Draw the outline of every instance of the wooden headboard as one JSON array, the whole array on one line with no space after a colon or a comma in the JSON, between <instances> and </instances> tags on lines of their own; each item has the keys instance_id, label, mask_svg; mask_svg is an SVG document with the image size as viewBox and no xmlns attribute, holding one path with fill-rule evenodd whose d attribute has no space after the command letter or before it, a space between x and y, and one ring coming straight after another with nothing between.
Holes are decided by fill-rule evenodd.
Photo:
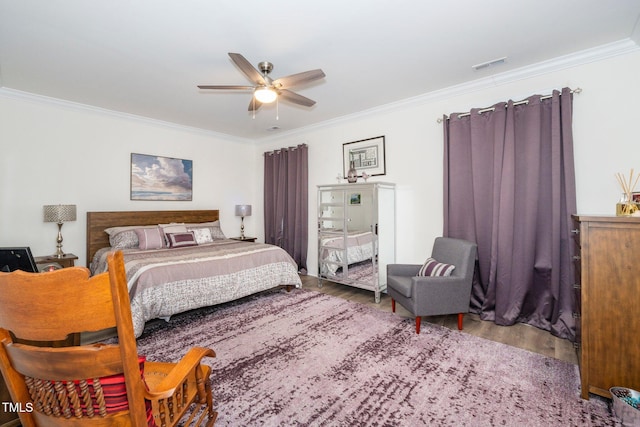
<instances>
[{"instance_id":1,"label":"wooden headboard","mask_svg":"<svg viewBox=\"0 0 640 427\"><path fill-rule=\"evenodd\" d=\"M87 233L86 256L87 267L91 263L93 256L99 249L109 246L109 236L103 231L110 227L123 226L148 225L172 223L172 222L197 223L219 220L219 210L167 210L165 211L123 211L101 212L87 212Z\"/></svg>"}]
</instances>

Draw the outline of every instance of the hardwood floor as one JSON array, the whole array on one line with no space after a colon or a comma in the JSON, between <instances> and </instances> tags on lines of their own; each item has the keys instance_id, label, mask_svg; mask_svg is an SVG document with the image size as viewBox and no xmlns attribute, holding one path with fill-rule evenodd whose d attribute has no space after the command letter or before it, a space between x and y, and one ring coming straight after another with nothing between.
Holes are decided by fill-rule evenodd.
<instances>
[{"instance_id":1,"label":"hardwood floor","mask_svg":"<svg viewBox=\"0 0 640 427\"><path fill-rule=\"evenodd\" d=\"M518 324L511 326L500 326L488 321L482 321L477 314L467 313L464 317L464 324L462 332L527 350L574 364L578 364L577 355L572 342L555 337L548 332L525 324ZM375 304L373 292L349 286L326 281L323 281L323 287L319 288L317 277L300 275L303 288L318 291L349 300L364 304L380 310L391 312L391 299L387 294L383 294L379 304ZM423 317L423 324L429 322L453 329L457 329L457 315L441 316ZM107 331L96 334L82 334L82 344L102 340L115 335L115 331ZM396 315L406 317L414 317L405 309L397 303L396 308Z\"/></svg>"},{"instance_id":2,"label":"hardwood floor","mask_svg":"<svg viewBox=\"0 0 640 427\"><path fill-rule=\"evenodd\" d=\"M470 313L464 315L464 324L462 332L527 350L568 362L577 365L577 355L572 342L555 337L548 332L526 324L518 324L511 326L500 326L488 321L482 321L478 315ZM303 287L367 305L384 311L391 312L391 298L384 293L379 304L375 304L373 292L345 285L324 281L322 287L318 287L318 278L313 276L301 276ZM436 324L452 329L457 329L457 314L448 316L439 316L423 317L423 323L428 322ZM406 317L413 317L408 311L396 303L396 315Z\"/></svg>"}]
</instances>

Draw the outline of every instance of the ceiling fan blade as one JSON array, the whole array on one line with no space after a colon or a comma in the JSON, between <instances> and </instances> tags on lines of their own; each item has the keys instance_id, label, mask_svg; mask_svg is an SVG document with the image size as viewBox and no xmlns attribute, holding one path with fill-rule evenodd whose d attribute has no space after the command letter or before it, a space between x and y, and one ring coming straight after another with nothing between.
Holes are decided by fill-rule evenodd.
<instances>
[{"instance_id":1,"label":"ceiling fan blade","mask_svg":"<svg viewBox=\"0 0 640 427\"><path fill-rule=\"evenodd\" d=\"M259 101L254 98L256 97L252 97L248 109L248 111L257 111L262 105L263 104Z\"/></svg>"},{"instance_id":2,"label":"ceiling fan blade","mask_svg":"<svg viewBox=\"0 0 640 427\"><path fill-rule=\"evenodd\" d=\"M289 90L285 89L279 90L281 98L285 100L297 104L309 107L313 106L317 102L310 99Z\"/></svg>"},{"instance_id":3,"label":"ceiling fan blade","mask_svg":"<svg viewBox=\"0 0 640 427\"><path fill-rule=\"evenodd\" d=\"M230 90L253 90L254 88L255 87L251 86L229 85L198 85L197 87L200 89L209 89Z\"/></svg>"},{"instance_id":4,"label":"ceiling fan blade","mask_svg":"<svg viewBox=\"0 0 640 427\"><path fill-rule=\"evenodd\" d=\"M279 78L273 81L274 86L281 88L286 88L320 79L325 77L325 73L320 69L312 70L291 75Z\"/></svg>"},{"instance_id":5,"label":"ceiling fan blade","mask_svg":"<svg viewBox=\"0 0 640 427\"><path fill-rule=\"evenodd\" d=\"M271 79L267 78L267 79L254 67L241 54L235 53L228 53L228 54L234 62L247 77L253 82L259 85L266 85L271 84Z\"/></svg>"}]
</instances>

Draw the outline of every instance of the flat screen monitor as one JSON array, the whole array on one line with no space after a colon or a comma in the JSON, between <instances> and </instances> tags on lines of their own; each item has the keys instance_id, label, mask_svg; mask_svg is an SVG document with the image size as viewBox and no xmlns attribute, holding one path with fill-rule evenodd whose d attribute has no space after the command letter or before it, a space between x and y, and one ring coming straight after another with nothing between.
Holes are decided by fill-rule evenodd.
<instances>
[{"instance_id":1,"label":"flat screen monitor","mask_svg":"<svg viewBox=\"0 0 640 427\"><path fill-rule=\"evenodd\" d=\"M0 271L9 272L16 270L22 270L28 272L38 272L36 264L31 252L30 247L15 247L13 248L0 248Z\"/></svg>"}]
</instances>

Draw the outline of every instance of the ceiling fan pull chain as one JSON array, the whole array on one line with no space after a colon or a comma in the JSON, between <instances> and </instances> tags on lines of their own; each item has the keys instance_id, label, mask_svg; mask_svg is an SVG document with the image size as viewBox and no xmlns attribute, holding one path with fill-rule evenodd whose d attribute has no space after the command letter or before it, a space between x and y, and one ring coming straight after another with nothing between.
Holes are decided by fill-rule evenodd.
<instances>
[{"instance_id":1,"label":"ceiling fan pull chain","mask_svg":"<svg viewBox=\"0 0 640 427\"><path fill-rule=\"evenodd\" d=\"M276 98L276 120L279 120L279 100L280 99Z\"/></svg>"}]
</instances>

